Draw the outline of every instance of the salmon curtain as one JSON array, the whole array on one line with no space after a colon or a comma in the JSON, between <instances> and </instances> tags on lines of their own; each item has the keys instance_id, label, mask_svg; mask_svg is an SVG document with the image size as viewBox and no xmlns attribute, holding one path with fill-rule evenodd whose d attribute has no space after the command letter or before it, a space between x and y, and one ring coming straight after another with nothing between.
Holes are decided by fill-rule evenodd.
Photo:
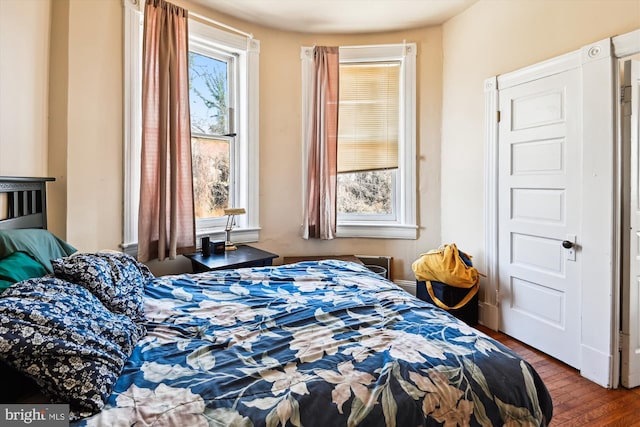
<instances>
[{"instance_id":1,"label":"salmon curtain","mask_svg":"<svg viewBox=\"0 0 640 427\"><path fill-rule=\"evenodd\" d=\"M314 71L312 80L313 90L313 95L310 100L311 104L309 110L312 117L305 132L307 151L307 191L304 210L303 238L334 239L336 231L336 204L338 105L339 71L339 48L319 46L314 48Z\"/></svg>"},{"instance_id":2,"label":"salmon curtain","mask_svg":"<svg viewBox=\"0 0 640 427\"><path fill-rule=\"evenodd\" d=\"M140 204L138 226L138 259L143 262L156 258L160 260L167 258L173 259L179 254L195 251L195 224L191 159L191 134L190 127L188 63L188 11L162 0L147 0L145 8L143 53L142 137Z\"/></svg>"}]
</instances>

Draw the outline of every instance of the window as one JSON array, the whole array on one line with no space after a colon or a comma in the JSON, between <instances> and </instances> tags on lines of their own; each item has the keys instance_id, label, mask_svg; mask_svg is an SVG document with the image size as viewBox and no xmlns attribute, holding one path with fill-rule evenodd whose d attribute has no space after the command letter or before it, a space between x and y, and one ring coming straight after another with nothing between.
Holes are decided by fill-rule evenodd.
<instances>
[{"instance_id":1,"label":"window","mask_svg":"<svg viewBox=\"0 0 640 427\"><path fill-rule=\"evenodd\" d=\"M415 44L340 47L338 143L337 214L337 237L416 238L415 201L416 190L415 163ZM310 85L313 56L313 48L303 48L303 96L310 96L307 91ZM303 110L303 117L308 117Z\"/></svg>"},{"instance_id":2,"label":"window","mask_svg":"<svg viewBox=\"0 0 640 427\"><path fill-rule=\"evenodd\" d=\"M236 205L238 197L235 184L239 181L233 162L238 153L234 125L235 97L236 88L234 84L237 73L235 56L197 43L191 43L189 54L189 94L192 141L192 164L194 187L194 205L197 228L216 228L217 223L224 214L224 209Z\"/></svg>"},{"instance_id":3,"label":"window","mask_svg":"<svg viewBox=\"0 0 640 427\"><path fill-rule=\"evenodd\" d=\"M259 240L258 183L258 67L260 42L206 25L190 19L189 32L190 103L192 132L192 164L194 179L194 196L197 236L207 235L224 240L224 225L226 221L222 211L225 207L244 207L248 213L237 217L237 227L234 231L234 240L241 242ZM137 250L137 224L139 188L141 109L141 67L143 24L143 13L137 7L144 7L125 1L125 219L123 248L134 255Z\"/></svg>"},{"instance_id":4,"label":"window","mask_svg":"<svg viewBox=\"0 0 640 427\"><path fill-rule=\"evenodd\" d=\"M339 220L359 219L363 220L378 219L394 219L396 215L395 194L396 173L398 169L398 141L400 68L402 64L398 61L342 63L340 67L338 142L337 212Z\"/></svg>"}]
</instances>

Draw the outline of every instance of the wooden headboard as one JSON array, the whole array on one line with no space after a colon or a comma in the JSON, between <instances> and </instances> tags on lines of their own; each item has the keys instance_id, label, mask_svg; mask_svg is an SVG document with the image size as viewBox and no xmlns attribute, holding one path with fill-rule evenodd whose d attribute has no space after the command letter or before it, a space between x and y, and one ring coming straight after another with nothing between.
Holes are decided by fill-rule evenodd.
<instances>
[{"instance_id":1,"label":"wooden headboard","mask_svg":"<svg viewBox=\"0 0 640 427\"><path fill-rule=\"evenodd\" d=\"M36 228L47 229L46 183L56 179L47 177L14 177L0 176L0 230L28 228ZM8 386L0 388L0 402L5 403L34 404L46 404L50 401L42 394L34 381L23 374L6 365L4 362L0 362L0 376Z\"/></svg>"},{"instance_id":2,"label":"wooden headboard","mask_svg":"<svg viewBox=\"0 0 640 427\"><path fill-rule=\"evenodd\" d=\"M52 181L56 178L46 177L16 177L0 176L0 206L6 205L6 211L0 209L0 229L37 228L47 229L46 182Z\"/></svg>"}]
</instances>

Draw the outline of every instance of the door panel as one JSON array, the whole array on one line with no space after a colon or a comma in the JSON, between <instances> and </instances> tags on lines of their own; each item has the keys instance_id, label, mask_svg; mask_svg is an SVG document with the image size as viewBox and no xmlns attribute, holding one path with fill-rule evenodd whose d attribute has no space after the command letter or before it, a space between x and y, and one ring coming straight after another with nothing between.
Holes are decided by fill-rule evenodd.
<instances>
[{"instance_id":1,"label":"door panel","mask_svg":"<svg viewBox=\"0 0 640 427\"><path fill-rule=\"evenodd\" d=\"M535 318L539 321L549 324L558 328L562 328L565 316L564 309L565 304L564 299L564 294L553 289L540 286L536 283L529 282L524 280L513 278L510 289L512 301L511 305L512 309L518 311L522 314Z\"/></svg>"},{"instance_id":2,"label":"door panel","mask_svg":"<svg viewBox=\"0 0 640 427\"><path fill-rule=\"evenodd\" d=\"M560 90L551 90L553 91L532 94L531 96L523 96L512 100L512 131L520 130L549 125L555 123L562 123L564 120L564 93Z\"/></svg>"},{"instance_id":3,"label":"door panel","mask_svg":"<svg viewBox=\"0 0 640 427\"><path fill-rule=\"evenodd\" d=\"M548 275L556 275L560 277L564 277L564 263L562 259L561 247L557 243L556 239L548 238L540 236L536 236L512 233L512 242L511 246L512 254L511 260L515 272L519 266L521 270L530 270L529 273L533 276L536 271ZM524 272L520 274L525 274L528 272Z\"/></svg>"},{"instance_id":4,"label":"door panel","mask_svg":"<svg viewBox=\"0 0 640 427\"><path fill-rule=\"evenodd\" d=\"M578 241L581 219L579 207L582 189L579 177L581 172L581 122L580 69L572 69L498 91L499 105L502 117L499 124L498 171L499 193L498 199L499 281L500 309L502 331L575 367L580 368L580 247L564 248L562 244L564 240Z\"/></svg>"},{"instance_id":5,"label":"door panel","mask_svg":"<svg viewBox=\"0 0 640 427\"><path fill-rule=\"evenodd\" d=\"M512 172L514 175L536 173L557 173L562 171L563 167L563 139L555 139L557 140L533 141L520 143L512 145Z\"/></svg>"},{"instance_id":6,"label":"door panel","mask_svg":"<svg viewBox=\"0 0 640 427\"><path fill-rule=\"evenodd\" d=\"M512 191L512 218L515 220L530 221L534 221L552 224L561 224L564 219L564 191L555 189L531 189L519 188Z\"/></svg>"}]
</instances>

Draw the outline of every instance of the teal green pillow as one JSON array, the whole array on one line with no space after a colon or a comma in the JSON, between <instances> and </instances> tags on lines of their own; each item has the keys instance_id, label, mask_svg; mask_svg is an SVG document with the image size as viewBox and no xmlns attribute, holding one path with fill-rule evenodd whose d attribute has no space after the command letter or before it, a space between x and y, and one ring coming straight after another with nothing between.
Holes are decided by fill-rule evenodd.
<instances>
[{"instance_id":1,"label":"teal green pillow","mask_svg":"<svg viewBox=\"0 0 640 427\"><path fill-rule=\"evenodd\" d=\"M26 253L22 252L15 252L4 258L0 259L0 292L3 291L14 283L24 280L37 277L41 277L47 274L46 268Z\"/></svg>"},{"instance_id":2,"label":"teal green pillow","mask_svg":"<svg viewBox=\"0 0 640 427\"><path fill-rule=\"evenodd\" d=\"M0 293L1 293L13 284L13 282L1 279L0 280Z\"/></svg>"},{"instance_id":3,"label":"teal green pillow","mask_svg":"<svg viewBox=\"0 0 640 427\"><path fill-rule=\"evenodd\" d=\"M0 258L4 258L15 252L21 251L28 254L44 266L48 273L54 273L50 260L68 256L76 252L75 248L57 237L48 231L43 229L12 229L10 230L0 230Z\"/></svg>"}]
</instances>

